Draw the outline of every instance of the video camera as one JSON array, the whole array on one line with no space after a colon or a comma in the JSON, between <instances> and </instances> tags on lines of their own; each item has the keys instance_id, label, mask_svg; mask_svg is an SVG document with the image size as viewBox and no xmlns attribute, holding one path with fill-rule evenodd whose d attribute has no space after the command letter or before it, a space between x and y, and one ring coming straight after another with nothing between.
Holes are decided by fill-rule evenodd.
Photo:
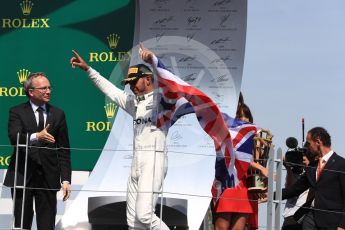
<instances>
[{"instance_id":1,"label":"video camera","mask_svg":"<svg viewBox=\"0 0 345 230\"><path fill-rule=\"evenodd\" d=\"M290 137L286 139L286 146L289 148L285 155L284 165L287 169L288 166L292 171L293 173L298 174L302 173L303 171L303 156L307 149L298 147L298 143L297 139L293 137Z\"/></svg>"}]
</instances>

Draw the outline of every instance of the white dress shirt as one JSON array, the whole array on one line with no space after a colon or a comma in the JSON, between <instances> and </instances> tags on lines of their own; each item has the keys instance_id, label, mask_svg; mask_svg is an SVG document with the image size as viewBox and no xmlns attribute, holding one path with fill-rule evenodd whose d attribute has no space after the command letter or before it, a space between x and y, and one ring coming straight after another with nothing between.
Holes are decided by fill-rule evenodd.
<instances>
[{"instance_id":1,"label":"white dress shirt","mask_svg":"<svg viewBox=\"0 0 345 230\"><path fill-rule=\"evenodd\" d=\"M39 107L43 107L41 108L45 111L43 111L44 121L44 127L46 126L47 112L46 106L45 104L41 106L39 106L35 105L31 100L30 102L31 106L35 116L37 125L38 125L39 121L39 114L37 110ZM37 137L36 133L34 133L30 135L30 143L35 142L37 141Z\"/></svg>"}]
</instances>

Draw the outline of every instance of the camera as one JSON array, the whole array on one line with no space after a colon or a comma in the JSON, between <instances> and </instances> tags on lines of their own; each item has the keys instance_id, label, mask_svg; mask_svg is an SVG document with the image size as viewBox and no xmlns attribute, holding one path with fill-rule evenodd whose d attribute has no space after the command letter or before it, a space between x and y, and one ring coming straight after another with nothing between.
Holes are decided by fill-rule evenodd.
<instances>
[{"instance_id":1,"label":"camera","mask_svg":"<svg viewBox=\"0 0 345 230\"><path fill-rule=\"evenodd\" d=\"M285 155L285 158L284 165L287 169L288 166L292 171L293 173L298 174L302 173L303 171L303 156L307 149L298 147L298 143L297 139L293 137L290 137L286 139L286 144L289 149L288 150Z\"/></svg>"}]
</instances>

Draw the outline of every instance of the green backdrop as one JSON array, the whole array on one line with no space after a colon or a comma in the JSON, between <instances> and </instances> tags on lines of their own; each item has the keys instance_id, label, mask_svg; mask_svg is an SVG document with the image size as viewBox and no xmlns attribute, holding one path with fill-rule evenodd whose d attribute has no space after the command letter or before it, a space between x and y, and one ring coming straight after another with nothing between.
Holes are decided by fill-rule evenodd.
<instances>
[{"instance_id":1,"label":"green backdrop","mask_svg":"<svg viewBox=\"0 0 345 230\"><path fill-rule=\"evenodd\" d=\"M69 64L69 60L72 56L71 49L75 50L107 79L118 62L123 66L128 66L133 39L134 17L134 10L135 2L131 0L73 0L46 1L30 0L6 0L1 3L0 14L1 25L0 32L0 60L1 66L0 89L0 168L6 168L9 162L9 157L13 151L7 136L7 128L8 112L10 107L28 101L25 96L17 73L38 72L46 72L53 88L51 103L65 111L67 118L70 140L72 149L71 153L73 170L92 170L99 156L111 129L111 124L116 114L107 117L104 106L107 104L103 94L96 89L83 71L79 69L72 69ZM115 81L118 86L123 74L119 73ZM115 44L111 47L108 40L114 37Z\"/></svg>"}]
</instances>

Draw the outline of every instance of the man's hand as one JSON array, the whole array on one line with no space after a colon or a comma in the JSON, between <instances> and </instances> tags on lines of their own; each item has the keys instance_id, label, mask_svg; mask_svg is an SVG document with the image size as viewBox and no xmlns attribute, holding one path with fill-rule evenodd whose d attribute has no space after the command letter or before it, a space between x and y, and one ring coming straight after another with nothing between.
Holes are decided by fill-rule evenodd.
<instances>
[{"instance_id":1,"label":"man's hand","mask_svg":"<svg viewBox=\"0 0 345 230\"><path fill-rule=\"evenodd\" d=\"M139 49L139 55L142 60L147 63L151 64L153 63L153 59L154 53L148 49L144 47L142 43L140 43L139 46L140 46Z\"/></svg>"},{"instance_id":2,"label":"man's hand","mask_svg":"<svg viewBox=\"0 0 345 230\"><path fill-rule=\"evenodd\" d=\"M69 182L65 181L65 183L64 181L62 185L63 193L63 201L65 201L69 199L71 192L71 186Z\"/></svg>"},{"instance_id":3,"label":"man's hand","mask_svg":"<svg viewBox=\"0 0 345 230\"><path fill-rule=\"evenodd\" d=\"M47 132L49 131L47 131L50 125L49 123L43 130L37 133L36 134L37 140L41 142L51 143L55 143L55 139L52 135Z\"/></svg>"},{"instance_id":4,"label":"man's hand","mask_svg":"<svg viewBox=\"0 0 345 230\"><path fill-rule=\"evenodd\" d=\"M85 71L86 71L90 68L89 67L86 62L82 59L76 51L72 50L72 51L74 55L75 56L70 59L70 61L71 67L74 68L77 66L84 70Z\"/></svg>"}]
</instances>

